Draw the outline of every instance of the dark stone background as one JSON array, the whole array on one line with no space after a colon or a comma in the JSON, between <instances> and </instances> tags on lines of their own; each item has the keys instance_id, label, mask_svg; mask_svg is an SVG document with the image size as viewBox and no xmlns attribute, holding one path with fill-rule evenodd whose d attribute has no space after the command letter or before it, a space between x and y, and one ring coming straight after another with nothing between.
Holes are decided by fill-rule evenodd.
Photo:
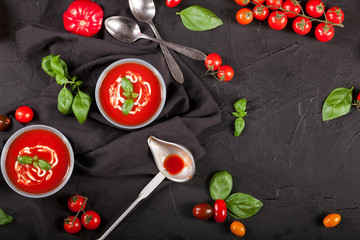
<instances>
[{"instance_id":1,"label":"dark stone background","mask_svg":"<svg viewBox=\"0 0 360 240\"><path fill-rule=\"evenodd\" d=\"M224 64L231 65L235 71L235 78L227 83L220 83L210 78L201 78L222 110L222 123L207 130L199 138L208 155L197 162L197 174L193 180L185 184L172 184L165 189L154 193L120 224L122 235L107 239L237 239L229 231L230 218L224 224L197 220L192 217L191 208L199 202L212 202L208 192L208 182L213 173L220 170L228 170L234 177L234 192L248 193L263 201L264 206L258 214L242 221L248 230L245 239L347 239L360 239L360 216L358 206L360 202L360 138L360 115L354 108L347 116L324 123L321 117L322 103L329 92L338 87L355 87L355 93L359 93L360 57L359 31L360 23L360 0L326 0L325 5L341 7L345 13L344 29L336 27L334 39L326 44L316 41L313 30L308 36L300 36L291 31L291 24L282 31L276 31L269 28L266 22L254 20L249 26L240 26L234 18L239 7L233 0L222 1L208 0L185 0L175 9L166 8L164 0L155 0L158 12L154 21L163 37L170 41L197 48L207 53L216 52L222 56ZM30 23L37 23L45 8L47 0L0 0L0 113L26 99L36 96L46 85L31 70L19 51L15 37L15 32ZM223 20L224 25L214 30L205 32L191 32L184 27L176 13L186 7L195 4L211 9ZM238 98L248 98L249 107L245 130L239 138L232 137L234 118L231 114L232 105ZM329 212L338 212L343 216L340 225L333 229L326 229L321 224L322 218ZM206 70L202 62L197 62L180 56L199 77ZM49 224L58 224L61 230L62 222L49 221ZM125 0L119 0L119 4L124 4ZM31 212L24 212L24 217ZM0 208L2 203L0 195Z\"/></svg>"}]
</instances>

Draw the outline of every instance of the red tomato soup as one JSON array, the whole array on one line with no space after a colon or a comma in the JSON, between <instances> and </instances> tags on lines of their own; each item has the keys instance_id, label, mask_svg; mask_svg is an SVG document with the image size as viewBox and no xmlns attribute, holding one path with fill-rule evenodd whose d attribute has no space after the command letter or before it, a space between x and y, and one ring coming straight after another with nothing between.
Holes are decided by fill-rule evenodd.
<instances>
[{"instance_id":1,"label":"red tomato soup","mask_svg":"<svg viewBox=\"0 0 360 240\"><path fill-rule=\"evenodd\" d=\"M175 175L181 172L185 166L184 160L179 156L175 154L174 154L166 157L163 164L164 167L170 175Z\"/></svg>"},{"instance_id":2,"label":"red tomato soup","mask_svg":"<svg viewBox=\"0 0 360 240\"><path fill-rule=\"evenodd\" d=\"M114 121L122 125L133 126L139 125L144 123L152 117L158 110L161 102L162 94L159 80L151 70L141 64L133 63L125 63L113 68L105 77L101 85L99 93L100 93L100 99L101 105L106 114ZM121 79L126 76L132 83L134 88L133 92L140 95L134 99L134 106L128 115L123 114L122 110L122 106L126 99L126 98L123 94L123 90L121 87Z\"/></svg>"},{"instance_id":3,"label":"red tomato soup","mask_svg":"<svg viewBox=\"0 0 360 240\"><path fill-rule=\"evenodd\" d=\"M25 192L36 194L49 192L57 187L65 179L70 167L70 153L65 143L55 134L46 130L29 130L17 137L12 143L7 153L5 166L9 178L14 185L19 189ZM37 158L48 162L51 166L51 170L43 170L38 166L36 167L32 164L22 164L16 161L19 156L28 156L33 157L37 156Z\"/></svg>"}]
</instances>

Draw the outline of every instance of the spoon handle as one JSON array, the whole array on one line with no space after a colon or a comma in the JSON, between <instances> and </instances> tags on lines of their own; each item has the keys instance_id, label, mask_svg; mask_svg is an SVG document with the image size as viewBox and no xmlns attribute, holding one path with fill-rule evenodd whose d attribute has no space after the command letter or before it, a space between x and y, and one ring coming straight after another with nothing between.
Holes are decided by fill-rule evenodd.
<instances>
[{"instance_id":1,"label":"spoon handle","mask_svg":"<svg viewBox=\"0 0 360 240\"><path fill-rule=\"evenodd\" d=\"M98 240L104 240L113 230L135 207L138 203L149 195L165 178L165 175L161 172L159 172L144 188L141 192L138 197L128 208L112 225Z\"/></svg>"},{"instance_id":2,"label":"spoon handle","mask_svg":"<svg viewBox=\"0 0 360 240\"><path fill-rule=\"evenodd\" d=\"M158 43L163 45L176 51L186 56L195 60L204 61L206 57L206 54L196 49L180 45L166 41L161 39L157 39L144 34L140 34L139 38L144 38Z\"/></svg>"},{"instance_id":3,"label":"spoon handle","mask_svg":"<svg viewBox=\"0 0 360 240\"><path fill-rule=\"evenodd\" d=\"M177 63L171 54L167 47L166 47L161 44L160 43L160 47L162 51L166 62L171 73L171 74L176 81L181 84L184 82L184 78L182 73ZM149 24L155 35L158 39L162 39L155 26L152 21L148 21L150 22L146 22Z\"/></svg>"}]
</instances>

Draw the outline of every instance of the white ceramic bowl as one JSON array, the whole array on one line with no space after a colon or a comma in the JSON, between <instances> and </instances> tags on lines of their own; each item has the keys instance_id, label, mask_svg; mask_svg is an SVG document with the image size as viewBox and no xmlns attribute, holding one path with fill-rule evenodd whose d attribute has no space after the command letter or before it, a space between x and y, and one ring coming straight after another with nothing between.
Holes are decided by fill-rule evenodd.
<instances>
[{"instance_id":1,"label":"white ceramic bowl","mask_svg":"<svg viewBox=\"0 0 360 240\"><path fill-rule=\"evenodd\" d=\"M127 59L122 59L115 62L110 65L103 71L98 79L95 90L96 103L100 111L104 118L115 126L122 129L128 130L132 130L141 128L146 126L152 122L158 117L162 110L165 104L166 96L166 88L165 83L163 78L157 69L153 66L147 62L143 60L134 58L125 58ZM118 66L127 63L135 63L144 66L152 71L159 81L162 95L160 104L157 110L153 116L146 121L138 125L124 125L119 123L115 121L106 113L101 104L100 97L100 88L107 74L113 69Z\"/></svg>"},{"instance_id":2,"label":"white ceramic bowl","mask_svg":"<svg viewBox=\"0 0 360 240\"><path fill-rule=\"evenodd\" d=\"M10 187L16 192L21 195L32 198L40 198L49 196L59 191L68 181L72 173L74 166L74 154L71 146L69 142L65 136L59 131L54 128L44 125L30 125L32 126L25 127L21 129L16 132L9 138L4 147L2 151L1 158L1 168L2 174L5 180ZM66 146L69 152L70 158L70 165L65 177L63 181L54 189L44 193L30 193L22 190L15 186L10 179L7 173L5 163L9 148L15 139L25 132L31 130L46 130L51 132L58 136L63 142Z\"/></svg>"}]
</instances>

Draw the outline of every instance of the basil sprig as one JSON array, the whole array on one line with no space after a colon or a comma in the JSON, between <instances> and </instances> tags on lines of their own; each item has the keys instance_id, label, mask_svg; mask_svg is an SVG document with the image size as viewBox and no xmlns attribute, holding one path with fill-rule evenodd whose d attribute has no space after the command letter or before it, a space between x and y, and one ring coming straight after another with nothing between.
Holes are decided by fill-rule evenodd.
<instances>
[{"instance_id":1,"label":"basil sprig","mask_svg":"<svg viewBox=\"0 0 360 240\"><path fill-rule=\"evenodd\" d=\"M0 208L0 225L4 225L12 222L13 218L13 217L7 214Z\"/></svg>"},{"instance_id":2,"label":"basil sprig","mask_svg":"<svg viewBox=\"0 0 360 240\"><path fill-rule=\"evenodd\" d=\"M231 216L238 219L242 219L247 218L255 214L260 210L263 205L261 201L255 198L250 195L242 193L236 193L229 195L231 193L233 182L231 174L226 171L221 171L214 174L210 182L209 187L209 191L211 196L214 201L220 199L225 200L228 211Z\"/></svg>"},{"instance_id":3,"label":"basil sprig","mask_svg":"<svg viewBox=\"0 0 360 240\"><path fill-rule=\"evenodd\" d=\"M352 104L353 98L352 93L353 87L350 89L341 87L334 90L328 95L323 105L322 111L322 115L323 121L331 120L337 118L346 114L350 111Z\"/></svg>"},{"instance_id":4,"label":"basil sprig","mask_svg":"<svg viewBox=\"0 0 360 240\"><path fill-rule=\"evenodd\" d=\"M86 119L92 102L92 98L86 93L82 92L79 88L83 83L83 81L78 81L76 76L70 77L68 74L68 70L67 65L60 57L60 55L55 56L51 54L42 59L41 65L43 70L50 76L55 78L55 79L58 84L63 86L62 90L58 93L58 110L63 114L69 115L73 112L80 124L84 123ZM77 90L77 93L74 99L72 91L73 91ZM69 84L71 92L67 87Z\"/></svg>"},{"instance_id":5,"label":"basil sprig","mask_svg":"<svg viewBox=\"0 0 360 240\"><path fill-rule=\"evenodd\" d=\"M50 170L51 168L51 164L46 161L40 159L39 160L37 156L33 157L27 156L19 156L17 159L18 162L22 164L31 164L36 168L38 165L41 169L46 170Z\"/></svg>"},{"instance_id":6,"label":"basil sprig","mask_svg":"<svg viewBox=\"0 0 360 240\"><path fill-rule=\"evenodd\" d=\"M123 114L128 115L131 110L133 107L134 103L133 99L137 98L139 95L138 93L134 93L133 90L133 85L129 79L125 77L124 76L121 80L121 87L123 90L124 91L123 94L127 98L123 104L122 106L122 110Z\"/></svg>"},{"instance_id":7,"label":"basil sprig","mask_svg":"<svg viewBox=\"0 0 360 240\"><path fill-rule=\"evenodd\" d=\"M211 11L208 9L198 6L194 5L189 7L175 14L180 15L182 22L187 29L194 31L204 31L213 29L223 24L222 20L218 17Z\"/></svg>"},{"instance_id":8,"label":"basil sprig","mask_svg":"<svg viewBox=\"0 0 360 240\"><path fill-rule=\"evenodd\" d=\"M244 117L247 115L246 109L247 101L246 99L239 99L239 100L235 102L234 107L236 111L237 112L231 112L231 114L238 118L235 121L235 127L234 136L239 137L242 132L245 126L245 122L243 118Z\"/></svg>"}]
</instances>

